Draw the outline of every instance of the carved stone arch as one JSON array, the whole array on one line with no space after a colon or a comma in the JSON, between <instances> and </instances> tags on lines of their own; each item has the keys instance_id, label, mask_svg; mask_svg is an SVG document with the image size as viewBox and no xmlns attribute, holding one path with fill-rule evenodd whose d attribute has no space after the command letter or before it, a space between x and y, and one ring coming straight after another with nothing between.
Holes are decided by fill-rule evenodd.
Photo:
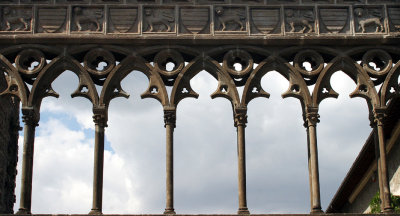
<instances>
[{"instance_id":1,"label":"carved stone arch","mask_svg":"<svg viewBox=\"0 0 400 216\"><path fill-rule=\"evenodd\" d=\"M347 75L354 81L357 86L356 88L350 95L351 98L356 97L361 97L366 99L368 107L375 107L380 105L380 100L372 81L365 70L356 62L347 56L338 56L326 65L326 66L319 76L314 89L312 97L313 99L313 106L317 107L322 100L329 97L338 98L338 93L333 90L330 83L331 76L335 73L339 71L343 71Z\"/></svg>"},{"instance_id":2,"label":"carved stone arch","mask_svg":"<svg viewBox=\"0 0 400 216\"><path fill-rule=\"evenodd\" d=\"M140 96L143 98L153 98L157 100L164 106L169 106L168 94L165 86L159 74L155 73L152 69L153 69L152 65L142 58L138 56L131 56L133 55L127 57L118 65L111 71L105 82L101 93L100 100L100 105L108 107L109 104L112 99L118 97L123 97L128 98L129 94L124 91L121 86L121 81L130 73L134 70L140 71L146 75L149 80L149 86L147 90Z\"/></svg>"},{"instance_id":3,"label":"carved stone arch","mask_svg":"<svg viewBox=\"0 0 400 216\"><path fill-rule=\"evenodd\" d=\"M240 107L240 98L233 80L218 62L208 56L199 56L189 63L182 71L175 82L171 95L171 105L176 107L181 100L187 97L192 97L197 98L198 94L194 92L190 85L190 80L200 72L204 70L214 77L218 82L218 88L211 96L212 100L217 97L222 97L228 99L231 103L233 107Z\"/></svg>"},{"instance_id":4,"label":"carved stone arch","mask_svg":"<svg viewBox=\"0 0 400 216\"><path fill-rule=\"evenodd\" d=\"M79 79L79 85L75 92L71 93L71 97L75 97L79 96L84 97L90 100L94 107L99 104L99 99L97 91L93 82L89 74L85 70L80 63L68 56L59 56L47 65L40 73L33 84L31 94L29 98L29 105L36 108L40 111L41 102L44 97L51 96L58 97L58 94L52 89L51 84L56 78L67 70L71 71L77 75Z\"/></svg>"},{"instance_id":5,"label":"carved stone arch","mask_svg":"<svg viewBox=\"0 0 400 216\"><path fill-rule=\"evenodd\" d=\"M289 87L287 91L282 94L283 98L289 97L293 97L299 99L302 107L306 104L311 104L311 97L308 89L306 84L304 80L298 71L289 63L280 57L276 56L271 56L261 62L260 63L250 76L250 77L245 86L244 93L243 91L242 105L245 106L253 99L257 97L264 97L268 98L269 94L262 89L261 84L261 80L263 76L272 71L276 71L289 81ZM256 90L256 92L252 91Z\"/></svg>"},{"instance_id":6,"label":"carved stone arch","mask_svg":"<svg viewBox=\"0 0 400 216\"><path fill-rule=\"evenodd\" d=\"M29 106L28 105L29 90L28 88L22 79L16 68L10 63L6 57L1 54L0 55L0 67L1 73L7 73L8 78L7 76L6 79L7 85L4 91L0 92L0 96L3 95L11 95L17 97L18 97L21 102L23 107Z\"/></svg>"},{"instance_id":7,"label":"carved stone arch","mask_svg":"<svg viewBox=\"0 0 400 216\"><path fill-rule=\"evenodd\" d=\"M386 77L385 81L384 81L380 92L381 102L381 106L385 108L386 105L392 98L400 96L400 87L398 79L399 79L400 73L400 62L399 60L393 67Z\"/></svg>"}]
</instances>

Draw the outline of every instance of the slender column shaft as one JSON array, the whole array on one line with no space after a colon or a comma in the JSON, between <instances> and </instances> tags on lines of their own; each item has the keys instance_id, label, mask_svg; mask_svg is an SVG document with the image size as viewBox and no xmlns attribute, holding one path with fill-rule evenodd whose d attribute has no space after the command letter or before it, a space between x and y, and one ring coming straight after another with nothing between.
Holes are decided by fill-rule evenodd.
<instances>
[{"instance_id":1,"label":"slender column shaft","mask_svg":"<svg viewBox=\"0 0 400 216\"><path fill-rule=\"evenodd\" d=\"M322 212L321 204L320 199L320 194L319 171L318 158L317 139L316 126L319 121L318 109L311 107L307 107L306 115L308 138L309 160L309 174L310 178L311 206L311 213L318 213Z\"/></svg>"},{"instance_id":2,"label":"slender column shaft","mask_svg":"<svg viewBox=\"0 0 400 216\"><path fill-rule=\"evenodd\" d=\"M106 125L106 115L94 114L93 118L95 123L95 137L94 160L93 184L93 199L92 208L89 214L102 214L102 208L103 186L103 178L104 156L104 133Z\"/></svg>"},{"instance_id":3,"label":"slender column shaft","mask_svg":"<svg viewBox=\"0 0 400 216\"><path fill-rule=\"evenodd\" d=\"M174 109L165 109L164 112L164 119L166 131L166 208L164 212L164 214L176 214L174 210L174 196L173 169L173 134L176 123L176 110Z\"/></svg>"},{"instance_id":4,"label":"slender column shaft","mask_svg":"<svg viewBox=\"0 0 400 216\"><path fill-rule=\"evenodd\" d=\"M246 109L236 109L235 112L235 126L237 129L237 141L238 163L238 187L239 201L239 205L238 214L249 214L249 211L247 207L246 188L246 167L245 160L246 162L245 155L245 129L247 121Z\"/></svg>"},{"instance_id":5,"label":"slender column shaft","mask_svg":"<svg viewBox=\"0 0 400 216\"><path fill-rule=\"evenodd\" d=\"M383 209L382 210L383 212L388 213L393 212L393 208L391 206L390 188L389 186L387 166L386 151L384 136L383 122L385 115L385 109L379 108L375 108L374 111L374 121L375 121L378 138L379 155L378 166L378 173L380 176L379 181L380 179L380 190L382 205Z\"/></svg>"},{"instance_id":6,"label":"slender column shaft","mask_svg":"<svg viewBox=\"0 0 400 216\"><path fill-rule=\"evenodd\" d=\"M38 118L33 110L34 109L23 109L23 113L24 129L24 141L23 158L22 169L21 186L20 207L17 214L31 214L31 209L32 187L33 166L34 146L35 134L35 130L38 125Z\"/></svg>"},{"instance_id":7,"label":"slender column shaft","mask_svg":"<svg viewBox=\"0 0 400 216\"><path fill-rule=\"evenodd\" d=\"M307 142L308 160L308 164L309 176L309 180L310 198L310 209L314 208L313 207L313 190L312 177L311 172L312 174L311 167L311 158L310 147L310 143L309 130L307 125L305 124L304 126L306 127L307 135Z\"/></svg>"}]
</instances>

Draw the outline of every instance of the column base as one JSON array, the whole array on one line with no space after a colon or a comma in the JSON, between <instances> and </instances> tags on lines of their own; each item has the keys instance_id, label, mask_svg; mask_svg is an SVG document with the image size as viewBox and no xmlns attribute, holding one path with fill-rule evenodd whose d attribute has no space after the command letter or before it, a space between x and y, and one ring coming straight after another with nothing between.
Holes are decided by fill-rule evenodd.
<instances>
[{"instance_id":1,"label":"column base","mask_svg":"<svg viewBox=\"0 0 400 216\"><path fill-rule=\"evenodd\" d=\"M16 214L21 215L27 215L31 214L30 210L24 208L20 208L16 213Z\"/></svg>"},{"instance_id":2,"label":"column base","mask_svg":"<svg viewBox=\"0 0 400 216\"><path fill-rule=\"evenodd\" d=\"M394 209L392 208L387 208L383 210L383 213L394 213Z\"/></svg>"},{"instance_id":3,"label":"column base","mask_svg":"<svg viewBox=\"0 0 400 216\"><path fill-rule=\"evenodd\" d=\"M250 213L247 207L243 208L239 208L239 211L238 209L237 214L241 215L246 214L244 215L249 215Z\"/></svg>"},{"instance_id":4,"label":"column base","mask_svg":"<svg viewBox=\"0 0 400 216\"><path fill-rule=\"evenodd\" d=\"M101 215L102 214L101 210L97 209L93 209L87 214L92 215Z\"/></svg>"},{"instance_id":5,"label":"column base","mask_svg":"<svg viewBox=\"0 0 400 216\"><path fill-rule=\"evenodd\" d=\"M320 209L322 208L315 208L311 210L310 214L316 214L325 213Z\"/></svg>"},{"instance_id":6,"label":"column base","mask_svg":"<svg viewBox=\"0 0 400 216\"><path fill-rule=\"evenodd\" d=\"M165 210L163 214L170 215L171 214L175 215L176 213L173 208L168 209L170 208L165 209Z\"/></svg>"}]
</instances>

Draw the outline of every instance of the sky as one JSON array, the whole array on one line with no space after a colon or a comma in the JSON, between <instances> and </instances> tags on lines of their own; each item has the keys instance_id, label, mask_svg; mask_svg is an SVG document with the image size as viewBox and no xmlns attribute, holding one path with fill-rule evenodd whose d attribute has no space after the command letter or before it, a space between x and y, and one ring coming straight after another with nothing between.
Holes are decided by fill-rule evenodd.
<instances>
[{"instance_id":1,"label":"sky","mask_svg":"<svg viewBox=\"0 0 400 216\"><path fill-rule=\"evenodd\" d=\"M200 95L198 99L188 98L180 102L177 109L177 125L174 135L174 155L175 211L179 214L210 214L214 213L235 214L238 208L236 131L230 102L224 98L211 99L210 95L217 89L217 81L204 70L191 80L192 87ZM293 98L282 99L281 95L288 87L288 81L276 72L270 72L262 78L262 87L272 95L269 99L259 98L252 100L248 107L248 121L246 132L247 203L251 213L309 213L310 209L307 156L306 133L303 123L300 101ZM160 214L165 210L165 133L162 105L154 99L140 99L140 94L147 89L148 80L142 73L135 71L122 80L122 88L131 95L129 99L119 98L111 100L106 138L104 169L103 213L138 214ZM69 97L78 85L78 78L72 72L66 71L53 84L53 89L60 94L60 98L45 98L42 104L40 121L36 131L33 176L32 213L70 214L87 213L91 210L92 197L94 134L91 105L87 99ZM341 72L334 74L331 81L333 89L339 93L339 99L325 99L320 105L319 113L321 122L317 125L321 199L323 211L325 210L362 147L370 132L367 104L363 98L350 99L348 95L357 87L353 81ZM15 211L19 208L23 132L20 139Z\"/></svg>"}]
</instances>

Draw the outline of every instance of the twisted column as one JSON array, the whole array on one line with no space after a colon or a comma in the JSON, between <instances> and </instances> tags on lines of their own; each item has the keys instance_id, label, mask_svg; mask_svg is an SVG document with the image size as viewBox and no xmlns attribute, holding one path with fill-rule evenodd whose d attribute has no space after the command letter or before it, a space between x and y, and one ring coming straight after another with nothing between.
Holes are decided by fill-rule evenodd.
<instances>
[{"instance_id":1,"label":"twisted column","mask_svg":"<svg viewBox=\"0 0 400 216\"><path fill-rule=\"evenodd\" d=\"M319 175L318 160L317 137L316 126L319 121L318 107L306 107L305 120L305 124L307 131L307 135L308 141L307 139L308 149L308 162L309 170L311 205L311 213L321 213L322 211L320 199L320 190Z\"/></svg>"},{"instance_id":2,"label":"twisted column","mask_svg":"<svg viewBox=\"0 0 400 216\"><path fill-rule=\"evenodd\" d=\"M94 163L93 186L93 199L92 208L89 214L102 214L102 206L103 184L103 178L104 156L104 131L107 126L107 109L99 109L93 108L94 115L93 116L93 120L95 124L95 140L94 159Z\"/></svg>"},{"instance_id":3,"label":"twisted column","mask_svg":"<svg viewBox=\"0 0 400 216\"><path fill-rule=\"evenodd\" d=\"M20 207L17 214L31 214L32 185L33 166L34 146L35 134L35 130L38 125L39 119L39 115L33 107L25 107L21 109L23 114L22 118L24 123L24 141L23 158L22 169L21 186Z\"/></svg>"},{"instance_id":4,"label":"twisted column","mask_svg":"<svg viewBox=\"0 0 400 216\"><path fill-rule=\"evenodd\" d=\"M174 196L173 169L173 137L174 129L176 126L176 109L167 107L168 108L164 108L164 120L166 131L166 208L164 212L164 214L176 214L174 210Z\"/></svg>"},{"instance_id":5,"label":"twisted column","mask_svg":"<svg viewBox=\"0 0 400 216\"><path fill-rule=\"evenodd\" d=\"M250 213L247 207L246 188L246 175L245 152L245 129L247 121L247 108L235 108L234 113L234 125L237 129L237 142L238 164L238 185L239 201L239 205L238 214L250 214Z\"/></svg>"},{"instance_id":6,"label":"twisted column","mask_svg":"<svg viewBox=\"0 0 400 216\"><path fill-rule=\"evenodd\" d=\"M393 208L391 206L391 202L389 182L388 175L387 167L386 150L384 134L384 130L383 128L384 124L383 121L385 117L385 108L374 108L373 113L373 121L372 125L376 128L375 130L377 133L377 143L376 143L378 147L379 155L377 162L378 171L379 179L379 185L381 201L382 211L385 213L389 213L393 212Z\"/></svg>"}]
</instances>

